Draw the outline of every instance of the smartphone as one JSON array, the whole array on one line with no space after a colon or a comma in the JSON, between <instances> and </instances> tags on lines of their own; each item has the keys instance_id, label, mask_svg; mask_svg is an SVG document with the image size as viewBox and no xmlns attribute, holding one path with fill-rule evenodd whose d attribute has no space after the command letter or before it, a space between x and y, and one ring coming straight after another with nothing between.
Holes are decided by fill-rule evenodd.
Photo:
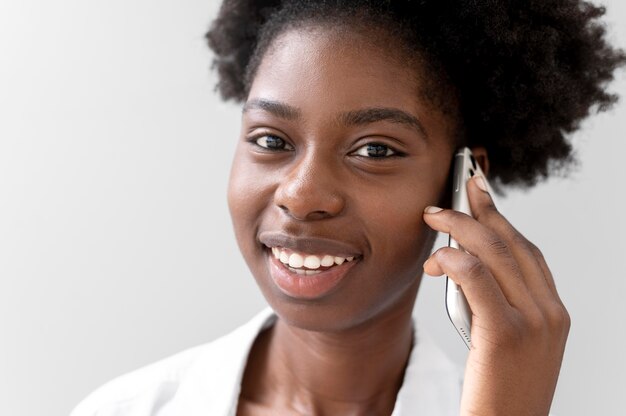
<instances>
[{"instance_id":1,"label":"smartphone","mask_svg":"<svg viewBox=\"0 0 626 416\"><path fill-rule=\"evenodd\" d=\"M477 174L486 179L484 174L469 148L465 147L455 151L453 165L452 190L452 209L458 211L462 212L468 215L472 215L469 202L467 190L467 181ZM452 323L468 348L471 348L471 334L470 330L472 321L472 313L466 298L461 288L453 280L446 276L446 289L445 300L447 313ZM464 249L449 235L448 246L459 249Z\"/></svg>"}]
</instances>

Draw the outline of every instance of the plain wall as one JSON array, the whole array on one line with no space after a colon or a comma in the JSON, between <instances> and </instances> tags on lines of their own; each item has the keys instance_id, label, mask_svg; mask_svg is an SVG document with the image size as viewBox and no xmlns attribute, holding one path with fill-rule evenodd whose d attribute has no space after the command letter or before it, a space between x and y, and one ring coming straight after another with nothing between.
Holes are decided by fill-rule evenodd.
<instances>
[{"instance_id":1,"label":"plain wall","mask_svg":"<svg viewBox=\"0 0 626 416\"><path fill-rule=\"evenodd\" d=\"M218 6L218 1L111 0L1 1L0 10L0 415L65 415L85 395L109 379L189 347L212 340L244 322L265 305L240 255L233 236L225 198L229 166L239 129L240 107L220 102L213 89L216 78L209 70L211 57L202 37ZM573 322L553 410L558 415L614 415L622 412L626 370L624 320L626 230L624 173L626 97L611 112L591 118L573 138L582 165L567 179L553 179L528 192L513 191L498 204L507 217L545 253ZM444 279L424 280L415 314L456 361L462 364L466 351L444 314ZM614 0L607 2L610 38L623 47L626 43L626 3ZM626 79L622 71L610 89L626 96Z\"/></svg>"}]
</instances>

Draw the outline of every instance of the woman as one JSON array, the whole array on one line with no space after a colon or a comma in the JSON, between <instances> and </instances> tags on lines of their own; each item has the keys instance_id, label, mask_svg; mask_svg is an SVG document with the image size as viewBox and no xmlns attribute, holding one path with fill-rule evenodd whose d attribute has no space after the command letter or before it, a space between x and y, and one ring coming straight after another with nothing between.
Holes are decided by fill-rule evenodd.
<instances>
[{"instance_id":1,"label":"woman","mask_svg":"<svg viewBox=\"0 0 626 416\"><path fill-rule=\"evenodd\" d=\"M572 158L567 138L594 105L604 110L617 99L603 88L626 57L606 44L597 20L604 10L578 1L225 1L207 37L216 59L222 97L243 102L242 130L232 168L228 197L234 228L241 252L271 308L232 334L119 378L95 392L75 409L74 415L314 414L319 415L544 415L549 413L569 328L569 316L558 295L552 275L539 250L522 236L495 208L483 178L475 177L467 185L474 218L449 210L451 156L458 147L470 146L484 171L500 190L508 185L529 186ZM423 272L433 276L446 274L464 289L473 314L472 343L464 375L457 374L413 324L411 315ZM467 251L443 248L429 255L437 232L450 233Z\"/></svg>"}]
</instances>

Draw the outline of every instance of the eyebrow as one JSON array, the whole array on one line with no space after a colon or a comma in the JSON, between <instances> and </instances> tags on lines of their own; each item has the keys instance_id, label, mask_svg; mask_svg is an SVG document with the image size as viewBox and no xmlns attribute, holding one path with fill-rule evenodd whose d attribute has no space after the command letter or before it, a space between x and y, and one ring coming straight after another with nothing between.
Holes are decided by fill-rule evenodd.
<instances>
[{"instance_id":1,"label":"eyebrow","mask_svg":"<svg viewBox=\"0 0 626 416\"><path fill-rule=\"evenodd\" d=\"M338 118L340 122L347 126L357 126L364 125L380 121L387 121L408 126L417 130L424 138L428 137L426 132L421 122L414 116L404 111L395 108L381 107L373 107L345 112L340 114ZM270 113L277 117L289 120L296 120L301 117L301 111L297 108L281 102L264 99L253 99L246 102L241 113L244 113L250 110L259 109Z\"/></svg>"},{"instance_id":2,"label":"eyebrow","mask_svg":"<svg viewBox=\"0 0 626 416\"><path fill-rule=\"evenodd\" d=\"M297 120L301 115L301 111L297 108L281 102L264 99L253 99L246 102L241 113L244 113L250 110L259 109L270 113L278 117L290 120Z\"/></svg>"},{"instance_id":3,"label":"eyebrow","mask_svg":"<svg viewBox=\"0 0 626 416\"><path fill-rule=\"evenodd\" d=\"M422 136L427 137L426 131L420 121L412 115L404 111L393 108L379 107L381 108L368 108L350 111L340 115L340 118L345 125L353 126L363 125L379 121L387 121L405 125L416 129Z\"/></svg>"}]
</instances>

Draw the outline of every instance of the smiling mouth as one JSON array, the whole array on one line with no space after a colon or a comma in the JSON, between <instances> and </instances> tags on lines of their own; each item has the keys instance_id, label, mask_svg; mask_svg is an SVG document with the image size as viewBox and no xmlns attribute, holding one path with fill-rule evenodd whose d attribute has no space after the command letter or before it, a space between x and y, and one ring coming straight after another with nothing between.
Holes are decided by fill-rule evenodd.
<instances>
[{"instance_id":1,"label":"smiling mouth","mask_svg":"<svg viewBox=\"0 0 626 416\"><path fill-rule=\"evenodd\" d=\"M312 254L299 252L281 247L270 247L271 251L274 258L282 263L288 269L292 272L300 275L309 276L315 275L331 269L336 266L339 266L346 262L352 262L358 259L354 256L344 257L328 254Z\"/></svg>"},{"instance_id":2,"label":"smiling mouth","mask_svg":"<svg viewBox=\"0 0 626 416\"><path fill-rule=\"evenodd\" d=\"M349 256L345 257L328 254L318 254L306 253L278 246L270 247L265 245L271 279L282 292L292 298L313 300L321 298L335 291L350 271L360 260L362 256Z\"/></svg>"}]
</instances>

